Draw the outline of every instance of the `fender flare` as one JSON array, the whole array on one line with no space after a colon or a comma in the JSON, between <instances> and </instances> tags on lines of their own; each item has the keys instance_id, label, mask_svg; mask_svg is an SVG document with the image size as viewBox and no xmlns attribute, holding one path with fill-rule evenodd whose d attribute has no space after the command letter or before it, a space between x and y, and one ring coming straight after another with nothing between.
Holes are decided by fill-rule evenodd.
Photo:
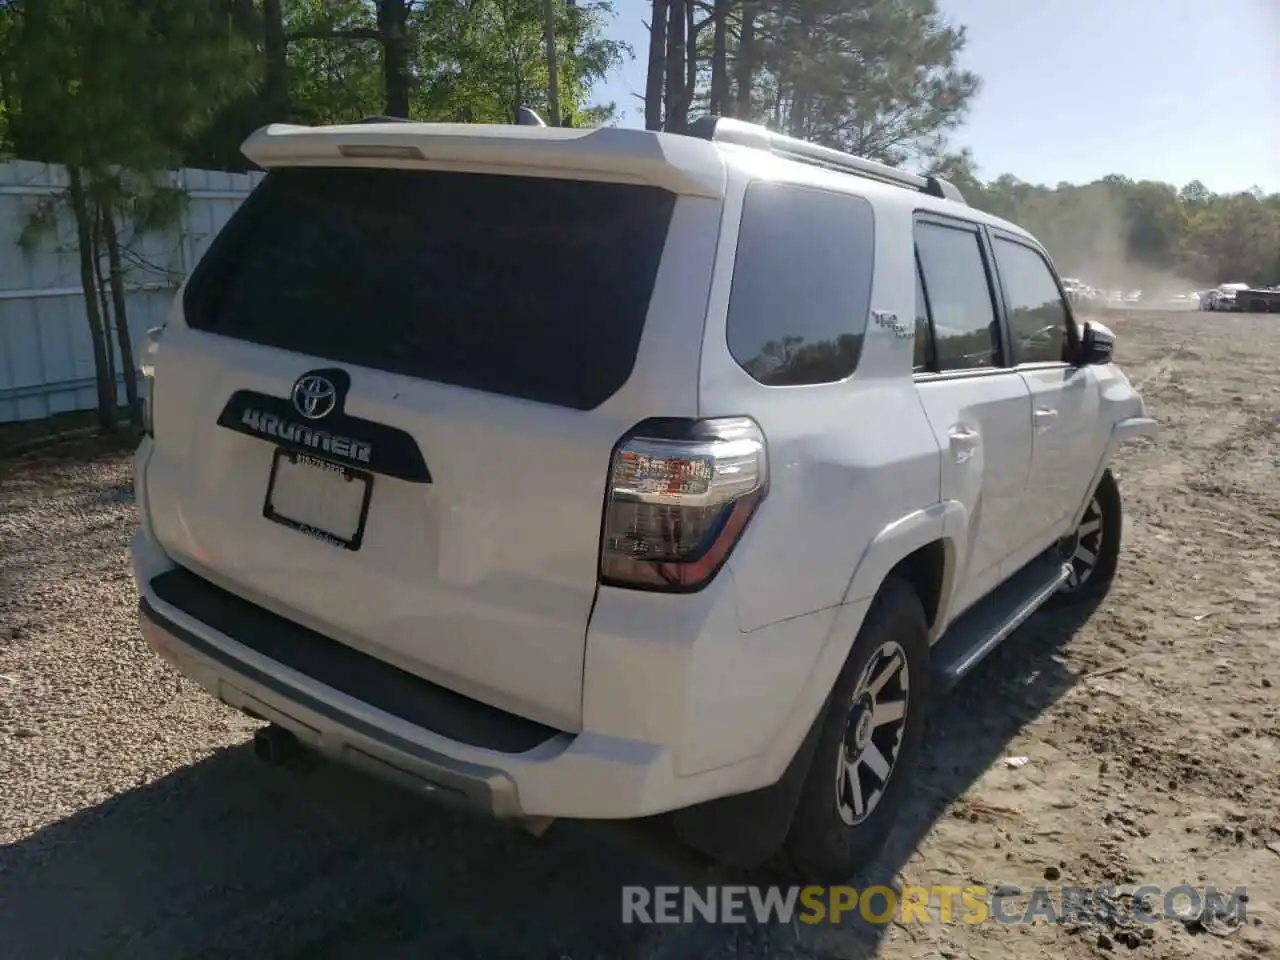
<instances>
[{"instance_id":1,"label":"fender flare","mask_svg":"<svg viewBox=\"0 0 1280 960\"><path fill-rule=\"evenodd\" d=\"M903 559L922 547L940 540L950 545L947 570L944 574L943 598L949 596L951 579L964 560L961 545L967 542L965 535L968 525L968 510L959 500L945 500L911 513L888 524L873 538L864 551L850 579L842 604L873 598L890 571ZM940 602L938 611L941 615L944 603Z\"/></svg>"},{"instance_id":2,"label":"fender flare","mask_svg":"<svg viewBox=\"0 0 1280 960\"><path fill-rule=\"evenodd\" d=\"M1082 520L1093 493L1112 460L1116 449L1120 444L1143 437L1156 437L1159 431L1158 422L1144 415L1121 419L1113 425L1111 433L1084 497L1073 515L1069 530L1077 529Z\"/></svg>"}]
</instances>

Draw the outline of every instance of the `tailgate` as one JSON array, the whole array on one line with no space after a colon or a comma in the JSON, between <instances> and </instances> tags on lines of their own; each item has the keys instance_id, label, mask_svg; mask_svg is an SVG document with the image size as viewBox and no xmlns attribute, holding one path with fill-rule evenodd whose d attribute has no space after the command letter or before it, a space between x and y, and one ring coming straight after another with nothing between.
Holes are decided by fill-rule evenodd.
<instances>
[{"instance_id":1,"label":"tailgate","mask_svg":"<svg viewBox=\"0 0 1280 960\"><path fill-rule=\"evenodd\" d=\"M643 417L695 415L698 351L720 203L639 185L444 172L335 168L274 170L219 236L189 285L158 353L154 391L155 449L146 478L153 529L170 554L215 582L273 611L459 692L565 730L579 727L585 634L596 589L602 508L611 452L620 435Z\"/></svg>"}]
</instances>

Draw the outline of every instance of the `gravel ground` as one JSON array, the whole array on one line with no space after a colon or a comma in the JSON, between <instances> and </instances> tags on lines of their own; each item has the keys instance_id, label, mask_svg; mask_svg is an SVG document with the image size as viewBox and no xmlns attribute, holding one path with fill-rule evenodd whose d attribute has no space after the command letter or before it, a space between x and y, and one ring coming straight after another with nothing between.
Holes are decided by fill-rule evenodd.
<instances>
[{"instance_id":1,"label":"gravel ground","mask_svg":"<svg viewBox=\"0 0 1280 960\"><path fill-rule=\"evenodd\" d=\"M1127 448L1117 466L1129 520L1120 578L1098 609L1038 614L936 710L920 785L888 850L866 879L916 884L1117 886L1116 904L1134 884L1248 887L1245 922L1210 915L1135 926L1102 911L1070 923L901 926L636 927L619 924L621 884L726 882L679 857L654 827L558 823L541 839L421 803L391 788L324 767L307 774L262 767L245 746L255 724L216 703L153 656L139 639L126 548L135 520L127 455L83 446L0 466L0 844L0 951L6 957L629 957L710 959L719 957L1076 958L1129 954L1162 959L1280 956L1280 492L1280 325L1266 316L1191 314L1113 315L1121 359L1163 425L1161 440Z\"/></svg>"}]
</instances>

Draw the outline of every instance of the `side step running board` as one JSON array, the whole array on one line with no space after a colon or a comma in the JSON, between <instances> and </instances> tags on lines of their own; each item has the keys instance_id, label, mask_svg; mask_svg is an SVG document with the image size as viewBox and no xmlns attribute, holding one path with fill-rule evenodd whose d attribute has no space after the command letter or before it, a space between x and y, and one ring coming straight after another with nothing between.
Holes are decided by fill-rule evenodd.
<instances>
[{"instance_id":1,"label":"side step running board","mask_svg":"<svg viewBox=\"0 0 1280 960\"><path fill-rule=\"evenodd\" d=\"M1071 565L1062 561L1055 549L1034 560L955 620L932 649L934 690L949 691L986 656L1051 597L1070 576Z\"/></svg>"}]
</instances>

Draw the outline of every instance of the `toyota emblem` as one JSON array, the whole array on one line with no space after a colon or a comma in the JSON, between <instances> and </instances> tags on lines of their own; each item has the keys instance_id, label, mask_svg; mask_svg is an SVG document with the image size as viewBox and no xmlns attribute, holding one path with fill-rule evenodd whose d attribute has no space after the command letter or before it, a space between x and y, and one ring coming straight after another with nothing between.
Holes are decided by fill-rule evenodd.
<instances>
[{"instance_id":1,"label":"toyota emblem","mask_svg":"<svg viewBox=\"0 0 1280 960\"><path fill-rule=\"evenodd\" d=\"M304 418L315 420L325 417L335 408L337 392L333 382L322 376L311 374L302 377L295 383L292 393L292 401L295 408Z\"/></svg>"}]
</instances>

